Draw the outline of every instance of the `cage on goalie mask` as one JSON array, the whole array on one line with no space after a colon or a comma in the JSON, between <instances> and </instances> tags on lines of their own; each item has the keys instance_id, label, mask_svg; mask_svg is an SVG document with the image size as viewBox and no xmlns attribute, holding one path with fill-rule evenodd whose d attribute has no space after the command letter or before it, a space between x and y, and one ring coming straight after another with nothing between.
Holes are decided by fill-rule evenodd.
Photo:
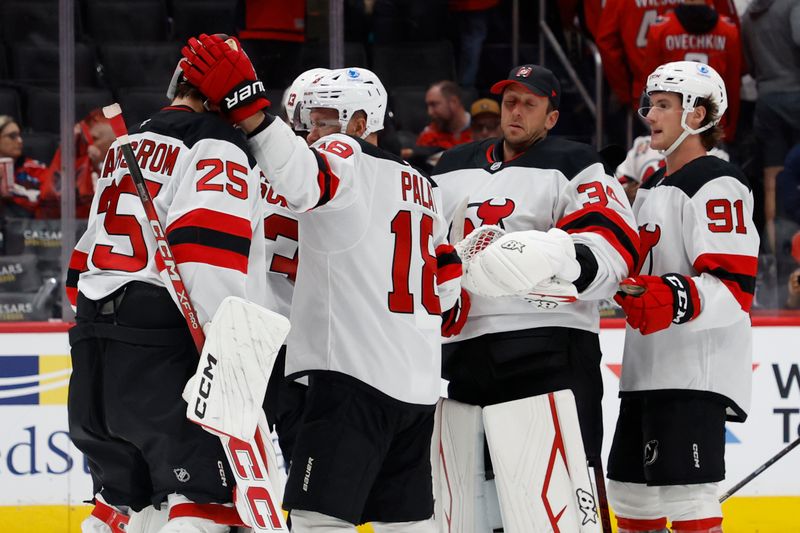
<instances>
[{"instance_id":1,"label":"cage on goalie mask","mask_svg":"<svg viewBox=\"0 0 800 533\"><path fill-rule=\"evenodd\" d=\"M307 87L304 94L301 112L301 121L310 124L310 111L314 108L336 109L339 114L339 122L341 126L341 133L345 131L350 120L357 111L364 111L367 117L366 124L366 129L362 137L366 138L369 134L382 130L387 104L387 93L379 78L372 72L364 68L352 67L332 71Z\"/></svg>"}]
</instances>

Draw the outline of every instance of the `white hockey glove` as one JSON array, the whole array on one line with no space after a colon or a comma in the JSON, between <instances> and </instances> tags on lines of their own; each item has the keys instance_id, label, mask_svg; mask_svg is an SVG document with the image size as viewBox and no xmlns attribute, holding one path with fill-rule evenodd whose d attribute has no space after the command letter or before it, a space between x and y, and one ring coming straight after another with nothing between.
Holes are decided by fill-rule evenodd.
<instances>
[{"instance_id":1,"label":"white hockey glove","mask_svg":"<svg viewBox=\"0 0 800 533\"><path fill-rule=\"evenodd\" d=\"M546 232L534 230L514 232L503 235L474 256L464 274L463 285L469 291L486 297L517 296L531 292L539 284L555 276L570 283L579 277L581 269L575 257L575 248L571 237L561 229L553 228Z\"/></svg>"}]
</instances>

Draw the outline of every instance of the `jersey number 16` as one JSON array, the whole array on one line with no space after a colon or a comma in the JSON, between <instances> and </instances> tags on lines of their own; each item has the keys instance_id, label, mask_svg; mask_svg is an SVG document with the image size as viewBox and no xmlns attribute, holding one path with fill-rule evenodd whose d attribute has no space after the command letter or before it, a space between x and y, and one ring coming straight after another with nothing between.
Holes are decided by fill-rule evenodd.
<instances>
[{"instance_id":1,"label":"jersey number 16","mask_svg":"<svg viewBox=\"0 0 800 533\"><path fill-rule=\"evenodd\" d=\"M414 296L410 290L410 275L414 245L412 235L412 212L403 210L398 212L391 222L391 231L395 237L395 242L392 267L392 275L393 289L388 295L388 306L390 311L397 313L415 313ZM423 214L420 221L418 248L421 254L422 260L421 285L420 289L422 306L431 315L440 315L440 305L438 296L435 290L437 263L436 258L430 251L431 240L433 235L433 218L429 215Z\"/></svg>"}]
</instances>

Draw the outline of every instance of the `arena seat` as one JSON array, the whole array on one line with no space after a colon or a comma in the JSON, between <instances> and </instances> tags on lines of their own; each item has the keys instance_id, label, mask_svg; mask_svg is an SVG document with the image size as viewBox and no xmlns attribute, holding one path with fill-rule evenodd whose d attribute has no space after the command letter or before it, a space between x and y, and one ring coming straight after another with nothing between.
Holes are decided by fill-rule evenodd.
<instances>
[{"instance_id":1,"label":"arena seat","mask_svg":"<svg viewBox=\"0 0 800 533\"><path fill-rule=\"evenodd\" d=\"M119 91L119 102L122 108L124 117L129 128L131 128L145 120L162 108L168 105L169 101L166 96L166 88L162 89L143 89L123 90Z\"/></svg>"},{"instance_id":2,"label":"arena seat","mask_svg":"<svg viewBox=\"0 0 800 533\"><path fill-rule=\"evenodd\" d=\"M156 88L166 91L175 67L180 57L180 43L146 43L128 44L114 43L102 45L100 49L102 62L107 79L113 90L139 88Z\"/></svg>"},{"instance_id":3,"label":"arena seat","mask_svg":"<svg viewBox=\"0 0 800 533\"><path fill-rule=\"evenodd\" d=\"M321 67L329 68L330 64L329 49L328 43L305 43L301 51L300 68L301 70L295 73L298 75L302 72L312 68ZM344 60L345 66L351 66L368 67L366 50L361 43L349 42L345 42Z\"/></svg>"},{"instance_id":4,"label":"arena seat","mask_svg":"<svg viewBox=\"0 0 800 533\"><path fill-rule=\"evenodd\" d=\"M58 43L58 17L59 11L57 2L41 2L26 0L28 1L17 1L3 2L0 11L0 21L3 38L7 43L17 43L26 42L38 44L43 43ZM76 11L76 35L80 35L80 20Z\"/></svg>"},{"instance_id":5,"label":"arena seat","mask_svg":"<svg viewBox=\"0 0 800 533\"><path fill-rule=\"evenodd\" d=\"M22 125L21 118L21 110L20 95L14 88L8 87L0 87L0 114L4 114L12 116L20 125Z\"/></svg>"},{"instance_id":6,"label":"arena seat","mask_svg":"<svg viewBox=\"0 0 800 533\"><path fill-rule=\"evenodd\" d=\"M60 110L59 92L54 90L38 89L28 90L27 97L25 127L42 132L60 133L60 122L59 118ZM85 116L90 110L108 105L114 101L110 92L101 89L91 90L83 89L75 92L75 118L76 122Z\"/></svg>"},{"instance_id":7,"label":"arena seat","mask_svg":"<svg viewBox=\"0 0 800 533\"><path fill-rule=\"evenodd\" d=\"M183 42L190 37L205 33L209 34L216 33L235 34L235 18L236 2L231 0L173 0L172 6L173 20L173 33L176 40Z\"/></svg>"},{"instance_id":8,"label":"arena seat","mask_svg":"<svg viewBox=\"0 0 800 533\"><path fill-rule=\"evenodd\" d=\"M24 146L24 151L25 155L46 164L50 163L56 150L58 144L58 140L57 136L51 133L43 132L23 132Z\"/></svg>"},{"instance_id":9,"label":"arena seat","mask_svg":"<svg viewBox=\"0 0 800 533\"><path fill-rule=\"evenodd\" d=\"M56 44L39 45L27 44L15 44L12 48L11 79L19 82L32 84L38 86L57 86L59 79L59 51ZM97 87L96 70L97 66L93 47L85 43L75 43L75 87Z\"/></svg>"},{"instance_id":10,"label":"arena seat","mask_svg":"<svg viewBox=\"0 0 800 533\"><path fill-rule=\"evenodd\" d=\"M160 0L139 0L135 1L90 1L87 6L87 33L99 43L120 42L142 42L165 41L168 36L168 19L165 3Z\"/></svg>"},{"instance_id":11,"label":"arena seat","mask_svg":"<svg viewBox=\"0 0 800 533\"><path fill-rule=\"evenodd\" d=\"M397 128L419 134L429 121L426 108L425 99L427 87L399 87L389 91L390 106L394 114Z\"/></svg>"},{"instance_id":12,"label":"arena seat","mask_svg":"<svg viewBox=\"0 0 800 533\"><path fill-rule=\"evenodd\" d=\"M452 46L449 41L436 41L432 42L406 43L394 45L374 45L373 50L373 69L391 93L391 88L405 86L427 86L436 81L443 80L455 80L456 70Z\"/></svg>"}]
</instances>

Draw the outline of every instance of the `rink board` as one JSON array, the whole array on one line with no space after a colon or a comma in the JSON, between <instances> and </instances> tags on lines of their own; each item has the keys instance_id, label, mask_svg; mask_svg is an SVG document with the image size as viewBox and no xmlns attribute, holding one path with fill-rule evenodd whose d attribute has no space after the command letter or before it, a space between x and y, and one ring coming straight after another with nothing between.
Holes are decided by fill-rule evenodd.
<instances>
[{"instance_id":1,"label":"rink board","mask_svg":"<svg viewBox=\"0 0 800 533\"><path fill-rule=\"evenodd\" d=\"M0 331L0 464L0 532L78 532L77 525L88 511L81 501L91 497L91 483L83 457L70 443L67 432L66 404L69 364L67 335L64 326L20 327L25 333L13 333L6 327ZM723 490L744 477L800 434L800 324L790 326L761 326L754 328L753 401L746 424L729 424L727 435L727 481L723 483ZM727 532L800 532L800 451L794 450L742 490L725 505ZM609 450L618 408L617 392L624 335L624 329L611 327L602 330L605 432L604 451Z\"/></svg>"}]
</instances>

